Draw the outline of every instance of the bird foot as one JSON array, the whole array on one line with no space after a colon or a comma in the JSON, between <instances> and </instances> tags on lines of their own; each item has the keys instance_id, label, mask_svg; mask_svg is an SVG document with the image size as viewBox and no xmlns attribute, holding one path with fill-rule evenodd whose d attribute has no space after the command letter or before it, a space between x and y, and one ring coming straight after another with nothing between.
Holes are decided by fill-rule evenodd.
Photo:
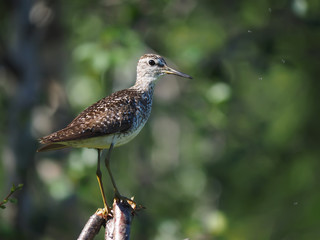
<instances>
[{"instance_id":1,"label":"bird foot","mask_svg":"<svg viewBox=\"0 0 320 240\"><path fill-rule=\"evenodd\" d=\"M119 203L123 203L131 207L132 211L133 216L134 215L138 213L137 212L143 209L145 209L145 207L141 205L136 205L138 204L134 201L134 197L128 198L119 194L115 194L114 201L114 203L118 202Z\"/></svg>"},{"instance_id":2,"label":"bird foot","mask_svg":"<svg viewBox=\"0 0 320 240\"><path fill-rule=\"evenodd\" d=\"M137 207L137 205L135 201L134 202L134 197L128 198L119 194L119 193L117 194L116 192L114 199L114 201L122 203L127 203L134 211Z\"/></svg>"},{"instance_id":3,"label":"bird foot","mask_svg":"<svg viewBox=\"0 0 320 240\"><path fill-rule=\"evenodd\" d=\"M110 218L108 217L112 218L113 216L111 209L107 207L108 208L98 208L96 212L96 215L98 215L104 218L105 219Z\"/></svg>"}]
</instances>

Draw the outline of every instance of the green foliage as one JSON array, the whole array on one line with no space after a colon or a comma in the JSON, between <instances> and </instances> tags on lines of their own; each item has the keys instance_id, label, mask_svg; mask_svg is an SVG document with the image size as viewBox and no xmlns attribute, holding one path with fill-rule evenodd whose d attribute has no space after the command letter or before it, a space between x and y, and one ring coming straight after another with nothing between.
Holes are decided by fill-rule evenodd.
<instances>
[{"instance_id":1,"label":"green foliage","mask_svg":"<svg viewBox=\"0 0 320 240\"><path fill-rule=\"evenodd\" d=\"M15 184L13 184L10 190L10 193L6 196L2 202L0 202L0 207L1 209L5 209L6 208L6 204L9 202L15 204L19 201L17 199L12 197L13 194L18 191L22 189L23 188L23 184L19 184L18 186L15 186Z\"/></svg>"},{"instance_id":2,"label":"green foliage","mask_svg":"<svg viewBox=\"0 0 320 240\"><path fill-rule=\"evenodd\" d=\"M27 29L36 31L38 38L34 45L41 64L32 63L40 68L40 81L34 84L39 90L38 95L27 92L31 86L5 68L0 68L0 129L8 132L0 136L1 152L4 160L0 168L1 190L15 172L25 178L30 187L24 196L28 200L17 211L23 219L7 219L1 216L0 235L6 239L31 238L59 239L74 239L90 216L102 203L95 173L97 156L94 150L82 149L35 155L35 139L63 127L85 107L116 90L131 86L135 78L136 62L143 53L156 52L165 57L168 64L192 76L192 80L164 77L157 82L151 118L138 137L113 152L111 166L121 194L130 197L134 195L137 203L147 207L135 217L132 227L132 239L247 239L292 239L307 240L320 238L319 221L320 210L319 173L320 140L319 110L320 5L318 0L266 1L211 1L207 0L167 1L103 1L71 0L46 2L53 13L52 21L44 27ZM2 24L0 28L2 39L8 46L0 49L10 50L16 42L28 42L29 38L18 41L17 24L13 19L19 19L19 11L10 10L10 5L0 4ZM113 191L104 168L103 175L108 201L112 201ZM18 112L17 108L35 98L35 103L29 109ZM15 127L7 127L16 114L19 120ZM13 174L9 163L18 165ZM21 53L17 61L28 55ZM17 229L21 232L21 236L16 235ZM17 227L20 222L27 225Z\"/></svg>"}]
</instances>

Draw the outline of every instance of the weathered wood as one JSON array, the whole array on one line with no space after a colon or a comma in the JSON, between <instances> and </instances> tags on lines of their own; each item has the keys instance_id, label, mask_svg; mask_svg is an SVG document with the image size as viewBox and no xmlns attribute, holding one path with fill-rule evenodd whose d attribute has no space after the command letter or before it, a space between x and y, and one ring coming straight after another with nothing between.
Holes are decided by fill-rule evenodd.
<instances>
[{"instance_id":1,"label":"weathered wood","mask_svg":"<svg viewBox=\"0 0 320 240\"><path fill-rule=\"evenodd\" d=\"M107 221L105 230L105 240L128 240L130 239L130 235L131 225L136 205L133 201L127 200L122 200L114 199L113 208L113 218Z\"/></svg>"},{"instance_id":2,"label":"weathered wood","mask_svg":"<svg viewBox=\"0 0 320 240\"><path fill-rule=\"evenodd\" d=\"M99 232L101 227L105 221L103 209L99 209L90 217L78 238L78 240L92 240Z\"/></svg>"},{"instance_id":3,"label":"weathered wood","mask_svg":"<svg viewBox=\"0 0 320 240\"><path fill-rule=\"evenodd\" d=\"M113 204L111 212L107 215L103 209L96 210L98 211L90 217L85 226L82 230L77 240L92 240L98 234L101 227L103 224L105 227L105 240L130 240L130 235L131 225L132 221L135 211L143 207L136 208L136 204L133 200L127 199L121 199L115 198Z\"/></svg>"}]
</instances>

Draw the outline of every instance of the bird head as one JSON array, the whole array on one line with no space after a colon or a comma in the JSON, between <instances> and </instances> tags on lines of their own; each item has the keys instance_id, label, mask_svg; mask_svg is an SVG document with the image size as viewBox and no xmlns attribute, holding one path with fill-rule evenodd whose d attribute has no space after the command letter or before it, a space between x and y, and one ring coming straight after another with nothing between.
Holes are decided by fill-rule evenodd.
<instances>
[{"instance_id":1,"label":"bird head","mask_svg":"<svg viewBox=\"0 0 320 240\"><path fill-rule=\"evenodd\" d=\"M166 74L171 74L186 78L190 78L191 79L192 77L188 75L178 71L172 68L168 67L163 57L160 56L155 54L144 54L139 60L137 67L137 81L141 80L149 82L153 82L157 80L159 76Z\"/></svg>"}]
</instances>

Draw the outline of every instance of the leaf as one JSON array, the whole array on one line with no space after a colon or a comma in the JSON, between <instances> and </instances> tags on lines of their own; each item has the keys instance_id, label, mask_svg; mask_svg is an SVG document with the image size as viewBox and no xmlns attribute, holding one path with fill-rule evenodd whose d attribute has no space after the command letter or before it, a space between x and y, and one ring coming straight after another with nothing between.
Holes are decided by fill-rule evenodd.
<instances>
[{"instance_id":1,"label":"leaf","mask_svg":"<svg viewBox=\"0 0 320 240\"><path fill-rule=\"evenodd\" d=\"M11 188L11 191L12 193L16 191L16 186L13 184Z\"/></svg>"},{"instance_id":2,"label":"leaf","mask_svg":"<svg viewBox=\"0 0 320 240\"><path fill-rule=\"evenodd\" d=\"M1 210L2 209L5 209L7 207L4 205L0 205Z\"/></svg>"},{"instance_id":3,"label":"leaf","mask_svg":"<svg viewBox=\"0 0 320 240\"><path fill-rule=\"evenodd\" d=\"M8 200L12 203L17 203L19 201L15 198L11 198Z\"/></svg>"},{"instance_id":4,"label":"leaf","mask_svg":"<svg viewBox=\"0 0 320 240\"><path fill-rule=\"evenodd\" d=\"M17 188L19 190L23 188L24 184L19 184Z\"/></svg>"}]
</instances>

